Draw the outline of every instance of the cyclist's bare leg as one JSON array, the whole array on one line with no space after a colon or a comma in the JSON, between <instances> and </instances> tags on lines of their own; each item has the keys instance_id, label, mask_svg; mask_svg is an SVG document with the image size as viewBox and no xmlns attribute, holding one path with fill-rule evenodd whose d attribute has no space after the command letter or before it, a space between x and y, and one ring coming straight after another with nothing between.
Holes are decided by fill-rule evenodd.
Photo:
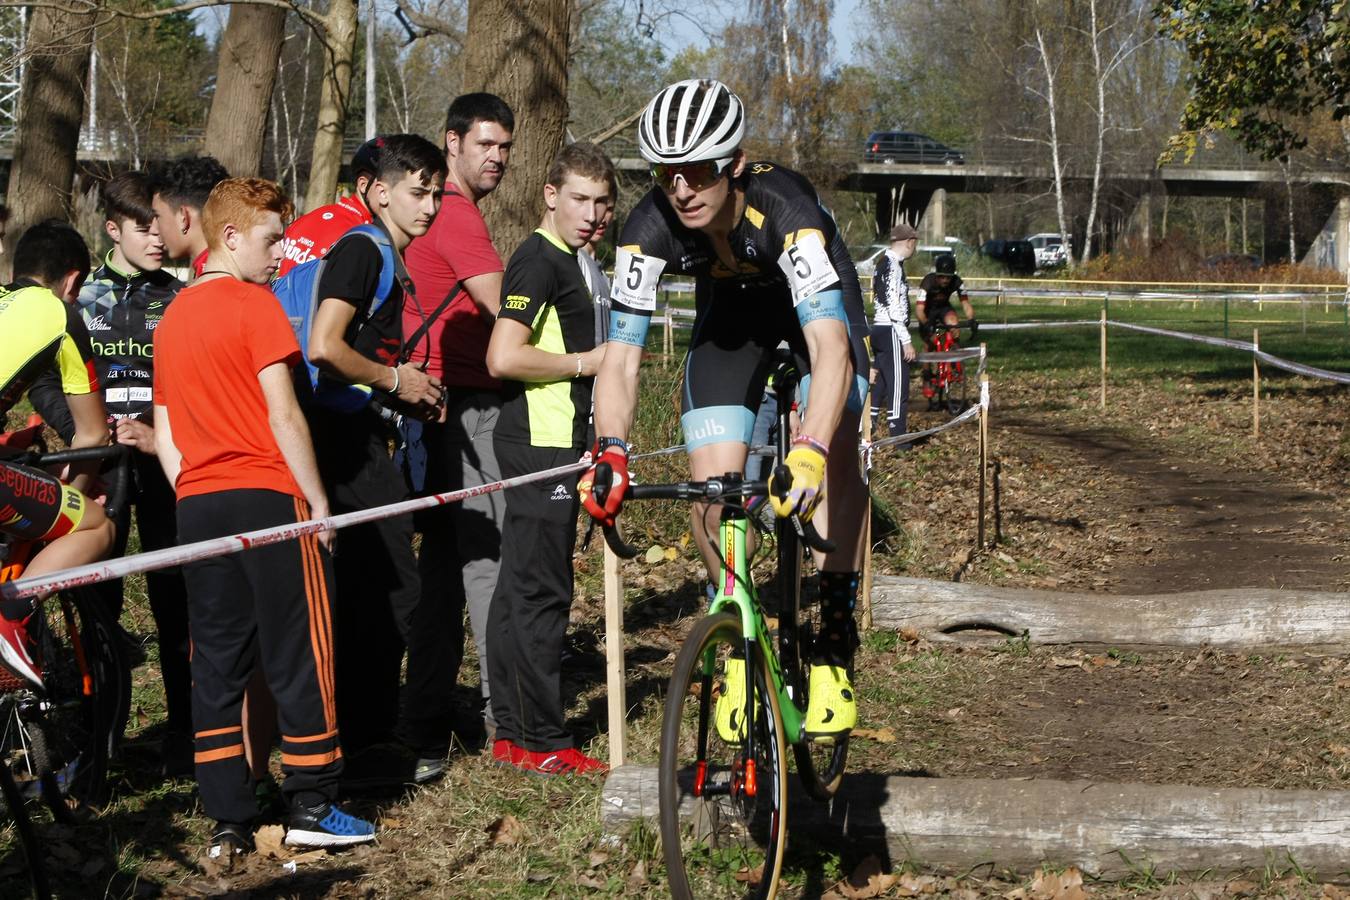
<instances>
[{"instance_id":1,"label":"cyclist's bare leg","mask_svg":"<svg viewBox=\"0 0 1350 900\"><path fill-rule=\"evenodd\" d=\"M954 327L958 325L960 321L959 317L954 309L950 309L944 314L943 321L945 325Z\"/></svg>"},{"instance_id":2,"label":"cyclist's bare leg","mask_svg":"<svg viewBox=\"0 0 1350 900\"><path fill-rule=\"evenodd\" d=\"M741 442L724 442L704 445L688 453L692 480L703 480L732 472L744 472L748 454L748 445ZM696 503L691 505L691 532L704 561L710 581L716 582L720 572L720 560L716 543L719 529L720 505Z\"/></svg>"},{"instance_id":3,"label":"cyclist's bare leg","mask_svg":"<svg viewBox=\"0 0 1350 900\"><path fill-rule=\"evenodd\" d=\"M836 550L829 554L813 553L816 564L821 571L850 572L861 569L863 522L866 511L867 489L862 479L858 457L858 439L861 412L845 409L839 426L832 437L827 465L824 497L812 520L820 534L836 543Z\"/></svg>"},{"instance_id":4,"label":"cyclist's bare leg","mask_svg":"<svg viewBox=\"0 0 1350 900\"><path fill-rule=\"evenodd\" d=\"M115 524L107 517L100 505L86 498L86 506L80 523L69 533L48 543L41 551L34 556L24 570L25 577L47 574L71 567L95 562L104 558L112 547L115 535Z\"/></svg>"}]
</instances>

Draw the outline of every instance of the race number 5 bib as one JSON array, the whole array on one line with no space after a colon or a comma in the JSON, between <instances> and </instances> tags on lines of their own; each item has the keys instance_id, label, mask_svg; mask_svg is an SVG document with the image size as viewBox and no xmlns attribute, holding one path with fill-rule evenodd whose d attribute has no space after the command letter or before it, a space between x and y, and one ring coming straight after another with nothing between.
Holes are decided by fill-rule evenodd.
<instances>
[{"instance_id":1,"label":"race number 5 bib","mask_svg":"<svg viewBox=\"0 0 1350 900\"><path fill-rule=\"evenodd\" d=\"M839 280L819 233L808 232L788 247L777 260L778 265L785 275L791 288L794 306L801 304L806 299Z\"/></svg>"},{"instance_id":2,"label":"race number 5 bib","mask_svg":"<svg viewBox=\"0 0 1350 900\"><path fill-rule=\"evenodd\" d=\"M611 298L631 309L647 311L655 311L659 282L667 262L661 258L634 253L628 249L622 247L617 250Z\"/></svg>"}]
</instances>

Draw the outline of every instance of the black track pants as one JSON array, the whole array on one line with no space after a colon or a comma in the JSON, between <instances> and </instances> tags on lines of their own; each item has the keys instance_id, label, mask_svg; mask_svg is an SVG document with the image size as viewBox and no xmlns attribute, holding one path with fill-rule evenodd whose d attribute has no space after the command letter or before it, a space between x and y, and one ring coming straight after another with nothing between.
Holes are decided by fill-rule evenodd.
<instances>
[{"instance_id":1,"label":"black track pants","mask_svg":"<svg viewBox=\"0 0 1350 900\"><path fill-rule=\"evenodd\" d=\"M309 805L334 798L342 767L334 699L332 618L328 590L333 577L328 555L313 535L182 566L187 587L192 639L193 714L196 770L204 811L214 820L248 823L258 812L243 746L240 714L244 689L255 666L261 666L278 709L285 795ZM232 490L184 498L178 505L178 532L184 543L308 519L307 503L285 494L264 490Z\"/></svg>"},{"instance_id":2,"label":"black track pants","mask_svg":"<svg viewBox=\"0 0 1350 900\"><path fill-rule=\"evenodd\" d=\"M499 580L489 609L488 646L492 709L497 723L496 736L533 751L551 751L573 746L571 735L566 731L560 678L561 656L573 593L573 562L578 504L575 474L507 490ZM540 448L497 440L494 445L504 479L576 462L581 457L581 449Z\"/></svg>"}]
</instances>

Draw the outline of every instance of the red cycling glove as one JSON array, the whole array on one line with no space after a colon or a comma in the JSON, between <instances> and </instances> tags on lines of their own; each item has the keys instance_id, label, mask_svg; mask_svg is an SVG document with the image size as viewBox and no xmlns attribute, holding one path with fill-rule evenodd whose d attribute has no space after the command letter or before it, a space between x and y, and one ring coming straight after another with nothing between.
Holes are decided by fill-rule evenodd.
<instances>
[{"instance_id":1,"label":"red cycling glove","mask_svg":"<svg viewBox=\"0 0 1350 900\"><path fill-rule=\"evenodd\" d=\"M620 510L630 482L628 471L628 458L621 448L611 446L594 458L594 464L580 477L578 489L582 505L591 516L605 526L613 526L616 517ZM608 491L602 505L593 492L597 480L596 469L601 464L608 464L612 472Z\"/></svg>"}]
</instances>

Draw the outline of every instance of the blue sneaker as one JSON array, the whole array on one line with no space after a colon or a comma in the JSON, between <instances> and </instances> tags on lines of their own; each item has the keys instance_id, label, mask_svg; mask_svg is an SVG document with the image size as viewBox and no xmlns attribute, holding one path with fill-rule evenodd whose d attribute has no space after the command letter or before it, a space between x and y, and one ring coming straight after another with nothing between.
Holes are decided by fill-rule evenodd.
<instances>
[{"instance_id":1,"label":"blue sneaker","mask_svg":"<svg viewBox=\"0 0 1350 900\"><path fill-rule=\"evenodd\" d=\"M308 848L331 848L373 842L376 830L372 823L349 814L334 804L325 803L317 807L309 808L297 804L291 811L284 843L288 846Z\"/></svg>"}]
</instances>

